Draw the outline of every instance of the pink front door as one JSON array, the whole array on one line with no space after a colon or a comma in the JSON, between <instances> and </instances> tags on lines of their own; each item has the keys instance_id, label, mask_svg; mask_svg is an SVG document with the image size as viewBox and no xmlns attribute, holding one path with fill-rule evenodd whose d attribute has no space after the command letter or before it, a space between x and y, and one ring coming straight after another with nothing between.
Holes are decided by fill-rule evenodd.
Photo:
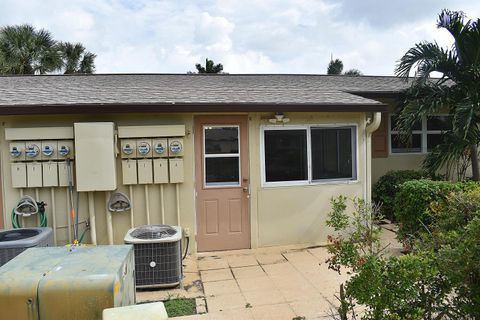
<instances>
[{"instance_id":1,"label":"pink front door","mask_svg":"<svg viewBox=\"0 0 480 320\"><path fill-rule=\"evenodd\" d=\"M195 120L196 183L197 234L196 238L198 251L212 251L250 248L249 184L247 120L247 116L197 116Z\"/></svg>"}]
</instances>

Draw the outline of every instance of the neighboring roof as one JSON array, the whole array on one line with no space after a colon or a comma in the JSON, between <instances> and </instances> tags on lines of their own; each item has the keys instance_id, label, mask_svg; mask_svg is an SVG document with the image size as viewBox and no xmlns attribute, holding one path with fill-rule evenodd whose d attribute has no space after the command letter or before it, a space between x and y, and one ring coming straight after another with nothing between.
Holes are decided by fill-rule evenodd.
<instances>
[{"instance_id":1,"label":"neighboring roof","mask_svg":"<svg viewBox=\"0 0 480 320\"><path fill-rule=\"evenodd\" d=\"M96 74L92 75L47 75L25 76L0 76L0 114L74 113L83 112L138 112L239 111L384 111L385 107L382 103L367 98L397 93L408 86L406 82L396 77L368 76L293 75L269 74L236 75L224 74L210 75L188 74Z\"/></svg>"}]
</instances>

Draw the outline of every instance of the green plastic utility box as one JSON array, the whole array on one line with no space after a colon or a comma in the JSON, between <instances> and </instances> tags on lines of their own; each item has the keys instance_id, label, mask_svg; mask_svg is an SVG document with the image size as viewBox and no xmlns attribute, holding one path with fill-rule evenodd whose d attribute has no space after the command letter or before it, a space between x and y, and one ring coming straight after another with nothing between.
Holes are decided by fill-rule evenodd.
<instances>
[{"instance_id":1,"label":"green plastic utility box","mask_svg":"<svg viewBox=\"0 0 480 320\"><path fill-rule=\"evenodd\" d=\"M33 320L63 320L67 319L76 320L84 320L102 319L102 313L103 309L135 304L134 256L132 245L116 245L114 246L87 246L32 248L28 249L0 268L0 319Z\"/></svg>"}]
</instances>

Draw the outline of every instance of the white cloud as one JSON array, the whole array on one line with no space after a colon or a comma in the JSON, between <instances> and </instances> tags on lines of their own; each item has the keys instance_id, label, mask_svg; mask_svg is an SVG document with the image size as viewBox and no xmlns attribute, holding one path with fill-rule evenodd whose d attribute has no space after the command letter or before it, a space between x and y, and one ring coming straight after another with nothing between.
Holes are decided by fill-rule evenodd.
<instances>
[{"instance_id":1,"label":"white cloud","mask_svg":"<svg viewBox=\"0 0 480 320\"><path fill-rule=\"evenodd\" d=\"M448 5L446 0L429 0L423 1L407 0L396 3L374 0L359 1L355 0L209 0L205 1L109 0L78 0L74 1L54 0L2 0L0 4L0 25L27 23L50 30L56 39L73 42L80 41L91 51L97 54L97 72L183 72L194 70L194 64L203 61L207 57L224 64L225 72L236 73L276 72L281 73L324 73L331 54L343 60L346 69L357 68L367 74L392 74L396 62L413 44L422 40L435 40L444 45L451 45L451 37L445 31L436 29L435 20L440 9ZM480 2L472 0L458 0L452 9L462 9L472 18L480 17Z\"/></svg>"}]
</instances>

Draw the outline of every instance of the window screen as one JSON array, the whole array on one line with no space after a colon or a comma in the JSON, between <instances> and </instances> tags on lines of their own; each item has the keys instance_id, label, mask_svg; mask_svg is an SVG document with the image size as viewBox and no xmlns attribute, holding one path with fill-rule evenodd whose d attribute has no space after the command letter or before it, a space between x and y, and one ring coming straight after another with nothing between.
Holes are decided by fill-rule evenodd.
<instances>
[{"instance_id":1,"label":"window screen","mask_svg":"<svg viewBox=\"0 0 480 320\"><path fill-rule=\"evenodd\" d=\"M308 180L307 151L307 132L305 128L298 130L267 130L264 132L265 160L265 172L266 182L291 181L303 181Z\"/></svg>"},{"instance_id":2,"label":"window screen","mask_svg":"<svg viewBox=\"0 0 480 320\"><path fill-rule=\"evenodd\" d=\"M353 169L354 153L352 142L353 130L350 128L311 128L311 135L312 169L312 180L347 178L354 178L354 173Z\"/></svg>"}]
</instances>

